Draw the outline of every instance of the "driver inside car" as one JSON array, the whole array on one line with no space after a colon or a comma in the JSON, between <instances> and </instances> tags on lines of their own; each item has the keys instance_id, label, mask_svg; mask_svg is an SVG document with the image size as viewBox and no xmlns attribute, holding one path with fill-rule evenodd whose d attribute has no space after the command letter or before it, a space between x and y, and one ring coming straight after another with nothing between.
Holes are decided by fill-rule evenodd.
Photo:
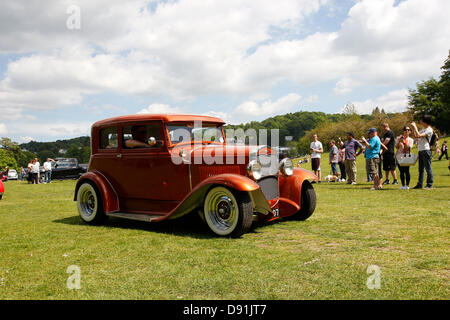
<instances>
[{"instance_id":1,"label":"driver inside car","mask_svg":"<svg viewBox=\"0 0 450 320\"><path fill-rule=\"evenodd\" d=\"M136 125L131 128L132 139L125 141L125 146L128 148L150 148L156 144L156 142L153 138L149 143L149 135L148 131L147 126L143 125Z\"/></svg>"}]
</instances>

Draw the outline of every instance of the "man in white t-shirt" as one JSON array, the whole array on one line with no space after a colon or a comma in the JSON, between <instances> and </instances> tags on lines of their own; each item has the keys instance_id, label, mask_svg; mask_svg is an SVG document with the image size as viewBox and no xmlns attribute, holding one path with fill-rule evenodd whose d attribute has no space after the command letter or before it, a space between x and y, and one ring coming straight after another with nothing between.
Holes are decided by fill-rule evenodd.
<instances>
[{"instance_id":1,"label":"man in white t-shirt","mask_svg":"<svg viewBox=\"0 0 450 320\"><path fill-rule=\"evenodd\" d=\"M43 167L45 172L44 183L51 183L52 166L52 162L54 162L56 161L50 158L47 158L46 162L44 162Z\"/></svg>"},{"instance_id":2,"label":"man in white t-shirt","mask_svg":"<svg viewBox=\"0 0 450 320\"><path fill-rule=\"evenodd\" d=\"M37 167L37 179L36 184L39 184L40 182L40 163L37 157L36 159L35 157L34 161L36 162L32 165L34 166L34 170L35 172Z\"/></svg>"},{"instance_id":3,"label":"man in white t-shirt","mask_svg":"<svg viewBox=\"0 0 450 320\"><path fill-rule=\"evenodd\" d=\"M431 189L433 185L433 173L431 164L432 162L432 153L430 144L433 134L433 130L431 126L431 116L426 115L421 118L419 123L424 128L419 131L414 121L411 125L413 130L414 136L418 139L419 161L419 177L418 182L414 189L423 189L424 174L426 170L427 173L427 182L426 189Z\"/></svg>"},{"instance_id":4,"label":"man in white t-shirt","mask_svg":"<svg viewBox=\"0 0 450 320\"><path fill-rule=\"evenodd\" d=\"M318 183L322 182L321 181L321 155L323 152L323 148L322 144L319 140L318 142L318 138L317 134L314 134L312 138L313 138L313 143L312 141L310 145L311 161L312 169L314 172L318 177Z\"/></svg>"}]
</instances>

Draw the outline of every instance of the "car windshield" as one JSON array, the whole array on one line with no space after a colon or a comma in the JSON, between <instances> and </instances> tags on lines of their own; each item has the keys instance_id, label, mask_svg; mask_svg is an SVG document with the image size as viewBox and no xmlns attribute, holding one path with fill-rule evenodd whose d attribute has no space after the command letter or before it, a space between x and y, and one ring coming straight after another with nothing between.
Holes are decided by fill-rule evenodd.
<instances>
[{"instance_id":1,"label":"car windshield","mask_svg":"<svg viewBox=\"0 0 450 320\"><path fill-rule=\"evenodd\" d=\"M207 143L216 143L223 144L224 140L222 128L222 124L209 124L201 123L200 125L196 123L176 123L172 123L168 125L168 129L171 142L171 144L188 143L196 142Z\"/></svg>"}]
</instances>

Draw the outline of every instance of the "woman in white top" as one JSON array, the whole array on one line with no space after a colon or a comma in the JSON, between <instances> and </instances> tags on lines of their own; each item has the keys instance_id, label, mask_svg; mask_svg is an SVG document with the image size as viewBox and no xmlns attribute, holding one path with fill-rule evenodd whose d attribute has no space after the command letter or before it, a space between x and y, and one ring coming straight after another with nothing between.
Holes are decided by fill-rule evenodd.
<instances>
[{"instance_id":1,"label":"woman in white top","mask_svg":"<svg viewBox=\"0 0 450 320\"><path fill-rule=\"evenodd\" d=\"M396 155L397 157L402 155L409 154L414 144L414 140L410 136L412 130L408 127L403 127L403 135L397 138L396 146L397 150ZM402 187L399 189L405 190L409 190L410 178L410 166L402 166L398 165Z\"/></svg>"}]
</instances>

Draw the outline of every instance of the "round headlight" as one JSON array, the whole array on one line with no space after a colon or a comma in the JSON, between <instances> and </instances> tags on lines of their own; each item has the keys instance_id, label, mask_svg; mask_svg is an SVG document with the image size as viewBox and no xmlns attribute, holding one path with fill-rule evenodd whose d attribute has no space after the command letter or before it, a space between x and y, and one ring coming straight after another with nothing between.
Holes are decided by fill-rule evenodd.
<instances>
[{"instance_id":1,"label":"round headlight","mask_svg":"<svg viewBox=\"0 0 450 320\"><path fill-rule=\"evenodd\" d=\"M261 179L262 175L262 167L260 163L258 161L254 160L250 162L247 169L248 170L248 174L255 180L257 180Z\"/></svg>"},{"instance_id":2,"label":"round headlight","mask_svg":"<svg viewBox=\"0 0 450 320\"><path fill-rule=\"evenodd\" d=\"M286 158L282 160L280 164L280 170L284 176L289 176L293 175L294 166L292 160L287 158Z\"/></svg>"}]
</instances>

